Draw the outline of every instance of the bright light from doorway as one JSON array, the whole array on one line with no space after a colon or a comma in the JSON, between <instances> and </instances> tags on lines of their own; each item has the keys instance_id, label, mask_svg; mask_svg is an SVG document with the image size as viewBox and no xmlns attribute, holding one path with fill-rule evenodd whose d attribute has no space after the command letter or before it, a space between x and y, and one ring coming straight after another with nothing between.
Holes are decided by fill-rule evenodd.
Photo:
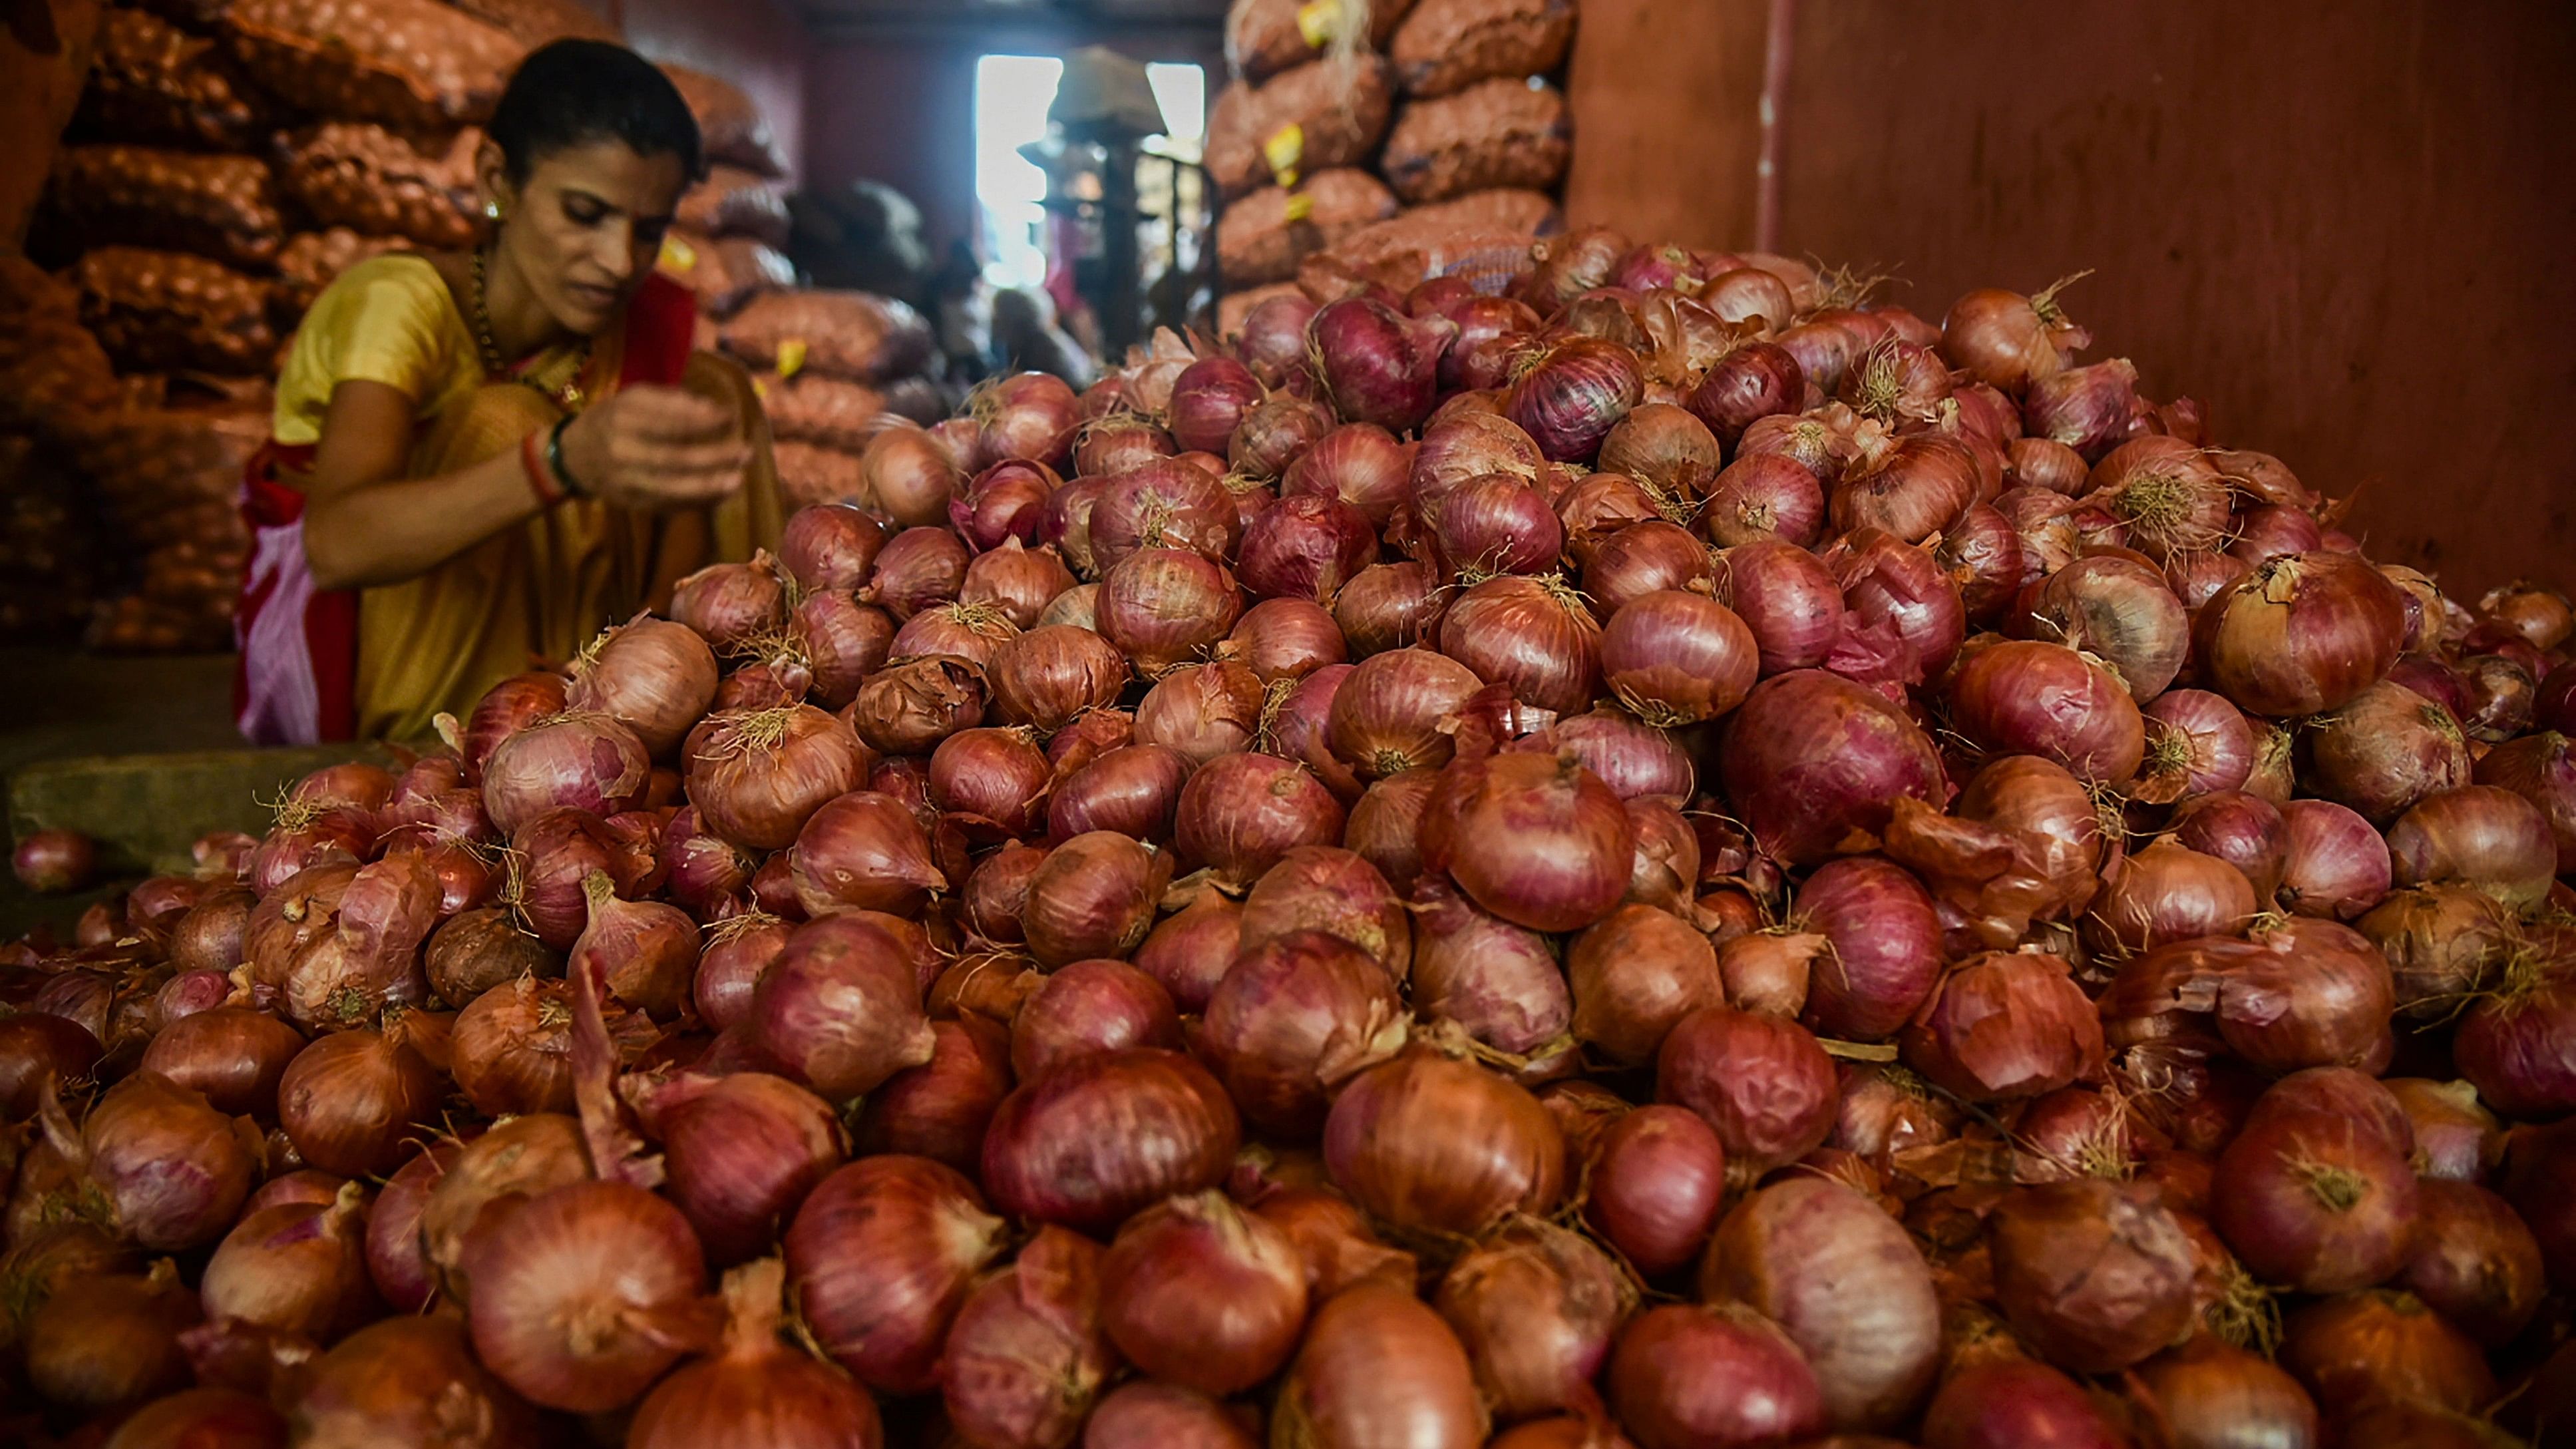
<instances>
[{"instance_id":1,"label":"bright light from doorway","mask_svg":"<svg viewBox=\"0 0 2576 1449\"><path fill-rule=\"evenodd\" d=\"M1146 65L1147 78L1167 127L1163 149L1168 154L1195 161L1205 140L1206 84L1203 67L1189 62L1157 62Z\"/></svg>"},{"instance_id":2,"label":"bright light from doorway","mask_svg":"<svg viewBox=\"0 0 2576 1449\"><path fill-rule=\"evenodd\" d=\"M1047 216L1040 204L1046 193L1046 173L1019 153L1019 147L1045 138L1048 112L1056 96L1064 68L1060 58L1016 55L985 55L977 63L975 103L976 192L982 217L988 280L1000 287L1036 287L1043 282L1046 266L1043 244Z\"/></svg>"}]
</instances>

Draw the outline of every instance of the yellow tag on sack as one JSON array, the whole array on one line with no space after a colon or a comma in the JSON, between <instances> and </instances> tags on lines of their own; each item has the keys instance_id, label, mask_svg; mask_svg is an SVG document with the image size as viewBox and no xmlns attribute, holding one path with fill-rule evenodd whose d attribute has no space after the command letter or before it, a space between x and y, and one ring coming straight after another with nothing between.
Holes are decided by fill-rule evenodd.
<instances>
[{"instance_id":1,"label":"yellow tag on sack","mask_svg":"<svg viewBox=\"0 0 2576 1449\"><path fill-rule=\"evenodd\" d=\"M693 270L697 260L696 250L678 236L666 236L662 245L660 257L661 264L668 270L684 274Z\"/></svg>"},{"instance_id":2,"label":"yellow tag on sack","mask_svg":"<svg viewBox=\"0 0 2576 1449\"><path fill-rule=\"evenodd\" d=\"M764 402L768 399L769 391L766 382L756 377L752 379L751 384L756 396Z\"/></svg>"},{"instance_id":3,"label":"yellow tag on sack","mask_svg":"<svg viewBox=\"0 0 2576 1449\"><path fill-rule=\"evenodd\" d=\"M1313 201L1310 195L1301 192L1292 195L1288 198L1285 217L1289 224L1300 223L1310 219L1313 209Z\"/></svg>"},{"instance_id":4,"label":"yellow tag on sack","mask_svg":"<svg viewBox=\"0 0 2576 1449\"><path fill-rule=\"evenodd\" d=\"M1334 40L1341 17L1342 0L1308 0L1297 10L1296 21L1301 36L1310 49L1322 49Z\"/></svg>"},{"instance_id":5,"label":"yellow tag on sack","mask_svg":"<svg viewBox=\"0 0 2576 1449\"><path fill-rule=\"evenodd\" d=\"M803 368L808 354L808 342L802 338L787 338L779 344L776 367L777 375L782 379L792 378Z\"/></svg>"},{"instance_id":6,"label":"yellow tag on sack","mask_svg":"<svg viewBox=\"0 0 2576 1449\"><path fill-rule=\"evenodd\" d=\"M1295 186L1305 140L1302 124L1292 123L1275 132L1262 144L1264 157L1278 184L1287 187Z\"/></svg>"}]
</instances>

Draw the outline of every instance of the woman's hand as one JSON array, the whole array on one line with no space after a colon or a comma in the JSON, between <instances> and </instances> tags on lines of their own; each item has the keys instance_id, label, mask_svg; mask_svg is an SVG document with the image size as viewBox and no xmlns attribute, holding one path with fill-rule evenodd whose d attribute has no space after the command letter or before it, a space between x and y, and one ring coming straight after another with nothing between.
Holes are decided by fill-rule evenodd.
<instances>
[{"instance_id":1,"label":"woman's hand","mask_svg":"<svg viewBox=\"0 0 2576 1449\"><path fill-rule=\"evenodd\" d=\"M639 384L626 387L577 417L563 432L563 465L580 492L626 508L650 510L699 506L723 500L739 490L752 456L751 443L736 431L736 414L719 403L679 387Z\"/></svg>"}]
</instances>

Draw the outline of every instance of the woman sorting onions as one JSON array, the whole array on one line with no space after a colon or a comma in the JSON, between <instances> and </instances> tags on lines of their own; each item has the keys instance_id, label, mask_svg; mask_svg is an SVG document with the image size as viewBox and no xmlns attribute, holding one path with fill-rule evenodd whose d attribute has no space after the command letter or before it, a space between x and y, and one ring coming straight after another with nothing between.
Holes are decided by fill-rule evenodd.
<instances>
[{"instance_id":1,"label":"woman sorting onions","mask_svg":"<svg viewBox=\"0 0 2576 1449\"><path fill-rule=\"evenodd\" d=\"M278 384L271 442L250 464L242 506L255 541L239 604L236 716L243 733L260 744L424 735L439 712L465 713L489 686L538 660L565 660L604 625L666 602L673 582L705 564L775 542L780 516L757 401L739 367L693 350L693 296L653 271L664 233L702 162L699 130L682 96L659 70L619 45L568 39L529 54L498 101L477 166L488 238L470 253L394 253L351 268L319 297L296 336Z\"/></svg>"}]
</instances>

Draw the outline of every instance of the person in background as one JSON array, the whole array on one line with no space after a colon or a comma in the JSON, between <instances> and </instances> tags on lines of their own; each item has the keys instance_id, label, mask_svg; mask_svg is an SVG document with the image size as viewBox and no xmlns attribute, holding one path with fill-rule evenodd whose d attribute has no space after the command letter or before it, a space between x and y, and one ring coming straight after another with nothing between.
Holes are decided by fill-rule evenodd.
<instances>
[{"instance_id":1,"label":"person in background","mask_svg":"<svg viewBox=\"0 0 2576 1449\"><path fill-rule=\"evenodd\" d=\"M687 105L663 73L620 45L567 39L529 54L498 101L478 168L489 239L470 253L391 254L351 268L316 300L295 338L277 388L272 441L250 465L242 504L254 541L237 614L236 722L255 743L423 736L440 712L463 714L501 677L571 657L604 626L666 602L673 582L702 566L776 542L780 507L756 396L740 367L692 349L693 296L653 267L680 196L701 169L700 135Z\"/></svg>"},{"instance_id":2,"label":"person in background","mask_svg":"<svg viewBox=\"0 0 2576 1449\"><path fill-rule=\"evenodd\" d=\"M992 298L991 346L1002 371L1031 370L1054 374L1078 390L1088 387L1097 375L1097 365L1081 344L1056 324L1054 308L1046 291L1014 288L998 290Z\"/></svg>"}]
</instances>

